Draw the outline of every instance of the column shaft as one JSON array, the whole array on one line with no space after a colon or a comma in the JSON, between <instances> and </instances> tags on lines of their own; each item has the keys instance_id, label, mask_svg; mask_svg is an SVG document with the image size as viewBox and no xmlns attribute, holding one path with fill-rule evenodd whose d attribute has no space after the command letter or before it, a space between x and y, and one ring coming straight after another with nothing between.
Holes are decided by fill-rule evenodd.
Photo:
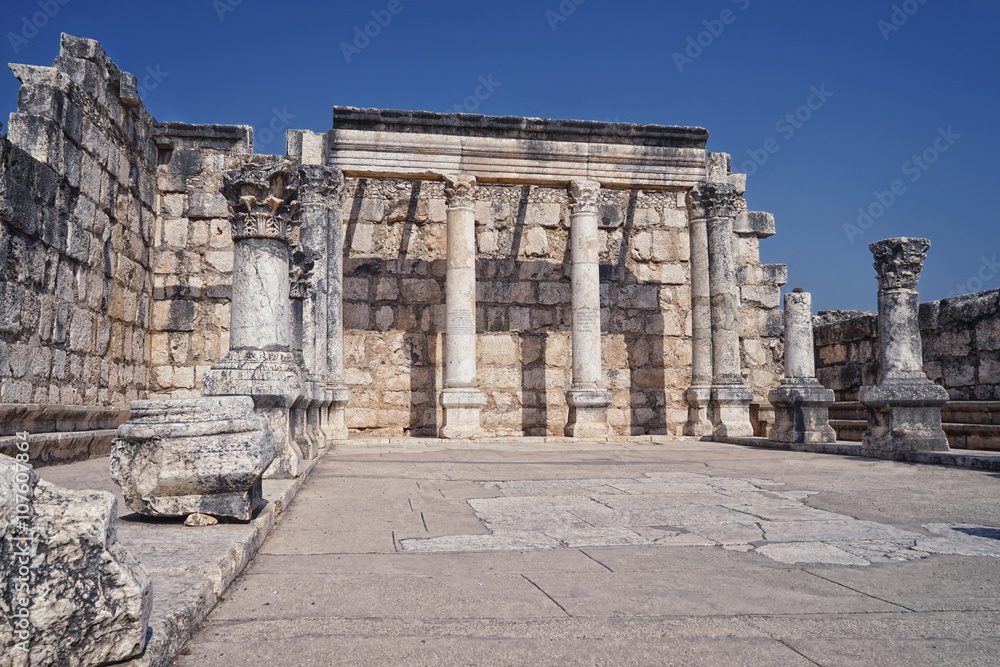
<instances>
[{"instance_id":1,"label":"column shaft","mask_svg":"<svg viewBox=\"0 0 1000 667\"><path fill-rule=\"evenodd\" d=\"M247 349L288 351L290 347L290 322L288 256L288 243L284 239L248 238L234 242L233 280L231 314L230 349L239 350Z\"/></svg>"},{"instance_id":2,"label":"column shaft","mask_svg":"<svg viewBox=\"0 0 1000 667\"><path fill-rule=\"evenodd\" d=\"M692 382L685 395L688 405L688 419L684 426L683 434L691 436L701 436L711 434L712 426L708 413L713 375L712 348L712 319L709 280L709 259L707 221L702 217L691 219L689 232L690 238L690 268L692 299Z\"/></svg>"}]
</instances>

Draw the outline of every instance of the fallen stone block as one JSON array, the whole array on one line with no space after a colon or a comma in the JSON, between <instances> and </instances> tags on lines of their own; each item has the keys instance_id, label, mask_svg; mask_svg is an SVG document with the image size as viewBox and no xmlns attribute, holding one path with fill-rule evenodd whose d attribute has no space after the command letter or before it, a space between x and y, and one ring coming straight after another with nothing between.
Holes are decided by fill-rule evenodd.
<instances>
[{"instance_id":1,"label":"fallen stone block","mask_svg":"<svg viewBox=\"0 0 1000 667\"><path fill-rule=\"evenodd\" d=\"M0 610L5 621L0 622L0 642L5 657L0 664L16 667L31 665L96 665L117 662L137 656L144 650L152 604L150 575L116 539L117 499L110 493L99 491L71 491L39 480L30 465L0 454L0 532L5 536L0 546Z\"/></svg>"},{"instance_id":2,"label":"fallen stone block","mask_svg":"<svg viewBox=\"0 0 1000 667\"><path fill-rule=\"evenodd\" d=\"M249 520L262 499L261 482L263 474L275 457L274 436L265 419L255 413L253 400L247 396L222 396L216 397L151 401L134 401L131 405L132 419L120 427L111 453L111 475L122 491L128 508L148 516L177 517L198 514Z\"/></svg>"}]
</instances>

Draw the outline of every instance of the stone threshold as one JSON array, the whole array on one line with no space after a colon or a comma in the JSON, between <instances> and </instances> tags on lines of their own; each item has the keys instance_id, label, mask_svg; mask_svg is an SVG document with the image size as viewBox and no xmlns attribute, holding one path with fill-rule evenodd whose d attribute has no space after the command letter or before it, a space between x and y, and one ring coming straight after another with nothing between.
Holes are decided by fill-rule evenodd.
<instances>
[{"instance_id":1,"label":"stone threshold","mask_svg":"<svg viewBox=\"0 0 1000 667\"><path fill-rule=\"evenodd\" d=\"M222 596L226 589L251 561L318 462L318 458L304 464L301 476L293 480L263 480L263 496L267 501L250 522L221 522L217 525L197 528L184 526L180 520L153 519L134 514L126 508L110 476L105 460L90 460L37 470L40 477L58 485L78 489L90 488L114 491L119 500L118 540L146 569L152 580L153 602L148 631L149 639L143 654L131 660L115 664L130 667L168 667Z\"/></svg>"},{"instance_id":2,"label":"stone threshold","mask_svg":"<svg viewBox=\"0 0 1000 667\"><path fill-rule=\"evenodd\" d=\"M953 450L945 452L885 452L877 454L862 454L860 444L839 441L834 443L792 443L778 442L759 437L713 437L705 439L717 442L745 446L799 452L816 453L899 461L903 462L950 466L981 470L1000 471L1000 454L992 451L970 450Z\"/></svg>"}]
</instances>

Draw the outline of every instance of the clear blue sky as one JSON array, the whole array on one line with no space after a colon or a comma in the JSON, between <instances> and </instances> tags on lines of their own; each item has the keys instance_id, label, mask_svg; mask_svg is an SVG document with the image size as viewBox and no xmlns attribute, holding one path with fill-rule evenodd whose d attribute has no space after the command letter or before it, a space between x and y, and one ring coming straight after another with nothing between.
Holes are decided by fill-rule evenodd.
<instances>
[{"instance_id":1,"label":"clear blue sky","mask_svg":"<svg viewBox=\"0 0 1000 667\"><path fill-rule=\"evenodd\" d=\"M1000 220L997 203L1000 105L1000 4L993 0L795 0L714 0L710 1L512 0L496 2L414 0L342 2L207 0L92 2L85 0L5 0L2 48L8 61L48 65L57 52L60 31L98 39L120 67L146 80L145 104L159 121L253 125L257 132L257 152L283 152L283 131L267 142L269 125L327 131L333 105L450 111L476 93L480 77L493 82L471 106L485 114L587 119L706 127L711 133L709 149L732 153L737 172L751 165L747 197L751 209L774 212L779 234L761 243L763 261L789 264L789 284L812 291L816 308L874 308L876 288L868 242L897 235L924 236L933 241L919 288L923 301L1000 285ZM17 85L13 76L0 77L0 114L15 110ZM354 37L377 17L387 26L369 26L370 43ZM857 226L860 206L874 214L866 229ZM828 99L810 98L812 87L832 93ZM53 18L35 16L47 6ZM36 34L25 23L42 23ZM358 49L345 55L344 42Z\"/></svg>"}]
</instances>

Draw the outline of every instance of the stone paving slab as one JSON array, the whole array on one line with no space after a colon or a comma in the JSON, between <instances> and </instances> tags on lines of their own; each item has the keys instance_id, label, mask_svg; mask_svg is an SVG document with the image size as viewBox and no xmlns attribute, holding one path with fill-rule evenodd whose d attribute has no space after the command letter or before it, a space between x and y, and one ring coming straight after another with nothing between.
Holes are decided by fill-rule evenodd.
<instances>
[{"instance_id":1,"label":"stone paving slab","mask_svg":"<svg viewBox=\"0 0 1000 667\"><path fill-rule=\"evenodd\" d=\"M586 443L562 450L559 442L516 441L462 448L461 443L391 441L391 450L353 442L328 453L251 566L238 578L175 663L179 667L219 662L244 665L377 664L657 664L998 664L988 647L1000 645L1000 616L996 604L1000 566L1000 479L988 472L808 453L793 453L698 441Z\"/></svg>"}]
</instances>

